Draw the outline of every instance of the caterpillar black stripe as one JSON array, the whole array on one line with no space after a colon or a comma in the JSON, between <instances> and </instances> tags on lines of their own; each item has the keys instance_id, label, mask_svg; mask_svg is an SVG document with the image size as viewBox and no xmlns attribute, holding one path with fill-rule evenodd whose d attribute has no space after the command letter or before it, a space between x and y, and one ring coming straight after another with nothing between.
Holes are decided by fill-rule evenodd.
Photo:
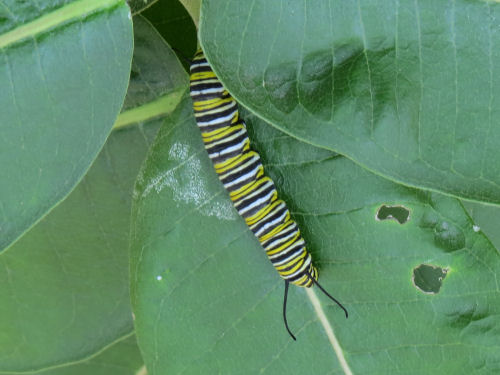
<instances>
[{"instance_id":1,"label":"caterpillar black stripe","mask_svg":"<svg viewBox=\"0 0 500 375\"><path fill-rule=\"evenodd\" d=\"M272 180L264 174L264 170L259 155L251 149L244 121L239 116L237 103L218 79L205 58L203 52L199 50L191 63L190 90L196 119L206 149L218 175L239 214L243 217L251 231L255 234L273 265L285 282L285 292L283 308L283 315L286 328L295 341L295 338L288 328L286 317L286 303L289 282L301 287L311 287L314 283L329 297L343 309L347 317L347 310L318 284L318 271L312 263L311 255L307 252L305 242L296 223L291 217L285 202L279 198Z\"/></svg>"}]
</instances>

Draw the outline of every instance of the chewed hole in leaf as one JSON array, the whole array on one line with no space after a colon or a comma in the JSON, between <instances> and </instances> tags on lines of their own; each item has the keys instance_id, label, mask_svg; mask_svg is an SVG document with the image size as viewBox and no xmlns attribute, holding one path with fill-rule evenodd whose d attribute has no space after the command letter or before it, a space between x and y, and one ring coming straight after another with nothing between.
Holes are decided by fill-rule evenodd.
<instances>
[{"instance_id":1,"label":"chewed hole in leaf","mask_svg":"<svg viewBox=\"0 0 500 375\"><path fill-rule=\"evenodd\" d=\"M404 224L410 220L410 210L402 205L388 206L390 205L382 205L378 210L376 216L376 220L380 221L385 220L395 220L400 224Z\"/></svg>"},{"instance_id":2,"label":"chewed hole in leaf","mask_svg":"<svg viewBox=\"0 0 500 375\"><path fill-rule=\"evenodd\" d=\"M442 268L438 266L429 265L425 264L421 264L413 269L412 281L415 287L420 291L426 294L435 294L439 293L441 287L444 279L449 271L448 268Z\"/></svg>"}]
</instances>

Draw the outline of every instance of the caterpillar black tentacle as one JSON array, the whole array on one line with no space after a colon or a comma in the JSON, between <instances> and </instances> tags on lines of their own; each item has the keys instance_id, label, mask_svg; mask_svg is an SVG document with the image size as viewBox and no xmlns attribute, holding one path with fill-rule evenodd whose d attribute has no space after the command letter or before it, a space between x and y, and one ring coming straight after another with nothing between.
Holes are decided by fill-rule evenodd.
<instances>
[{"instance_id":1,"label":"caterpillar black tentacle","mask_svg":"<svg viewBox=\"0 0 500 375\"><path fill-rule=\"evenodd\" d=\"M289 283L286 279L285 282L285 287L283 303L283 318L285 326L285 327L287 331L294 341L296 341L296 338L291 331L288 325L286 314L287 301L288 293Z\"/></svg>"},{"instance_id":2,"label":"caterpillar black tentacle","mask_svg":"<svg viewBox=\"0 0 500 375\"><path fill-rule=\"evenodd\" d=\"M255 234L273 265L285 282L285 293L283 311L285 326L291 337L295 339L288 326L286 318L286 302L289 283L302 287L310 287L315 284L345 311L347 318L347 310L318 284L318 272L312 263L311 255L307 252L305 244L296 222L292 220L285 202L279 198L273 181L265 175L262 163L257 152L251 150L245 124L239 116L237 103L218 79L200 49L191 63L190 89L196 121L200 129L205 147L219 177L239 214L243 217L251 231Z\"/></svg>"}]
</instances>

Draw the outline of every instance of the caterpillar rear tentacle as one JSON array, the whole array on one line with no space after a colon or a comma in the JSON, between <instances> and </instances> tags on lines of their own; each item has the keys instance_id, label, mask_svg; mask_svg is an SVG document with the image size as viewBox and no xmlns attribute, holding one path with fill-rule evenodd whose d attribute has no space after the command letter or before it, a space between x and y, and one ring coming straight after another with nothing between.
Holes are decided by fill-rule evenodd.
<instances>
[{"instance_id":1,"label":"caterpillar rear tentacle","mask_svg":"<svg viewBox=\"0 0 500 375\"><path fill-rule=\"evenodd\" d=\"M295 341L295 337L290 330L286 318L286 306L289 283L308 288L315 284L331 299L343 309L347 317L347 310L334 298L323 289L318 282L318 271L312 263L311 255L307 252L304 240L296 223L291 217L285 202L279 198L273 181L265 175L259 155L251 149L244 121L239 116L237 103L218 79L205 58L203 52L199 49L191 63L190 90L196 120L202 136L205 147L217 173L235 207L264 248L269 259L279 274L285 281L285 291L283 309L283 316L286 329Z\"/></svg>"}]
</instances>

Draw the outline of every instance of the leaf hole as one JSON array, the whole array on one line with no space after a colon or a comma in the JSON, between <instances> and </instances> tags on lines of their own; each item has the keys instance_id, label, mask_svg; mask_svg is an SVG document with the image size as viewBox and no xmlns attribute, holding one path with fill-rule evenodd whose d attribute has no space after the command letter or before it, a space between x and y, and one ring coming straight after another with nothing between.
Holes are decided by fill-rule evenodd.
<instances>
[{"instance_id":1,"label":"leaf hole","mask_svg":"<svg viewBox=\"0 0 500 375\"><path fill-rule=\"evenodd\" d=\"M393 206L387 205L382 205L378 210L376 216L376 220L380 221L387 220L395 220L400 224L404 224L410 220L410 210L402 205L397 205Z\"/></svg>"},{"instance_id":2,"label":"leaf hole","mask_svg":"<svg viewBox=\"0 0 500 375\"><path fill-rule=\"evenodd\" d=\"M426 294L435 294L439 293L440 289L449 269L431 265L421 264L413 269L412 281L415 287L420 291Z\"/></svg>"}]
</instances>

